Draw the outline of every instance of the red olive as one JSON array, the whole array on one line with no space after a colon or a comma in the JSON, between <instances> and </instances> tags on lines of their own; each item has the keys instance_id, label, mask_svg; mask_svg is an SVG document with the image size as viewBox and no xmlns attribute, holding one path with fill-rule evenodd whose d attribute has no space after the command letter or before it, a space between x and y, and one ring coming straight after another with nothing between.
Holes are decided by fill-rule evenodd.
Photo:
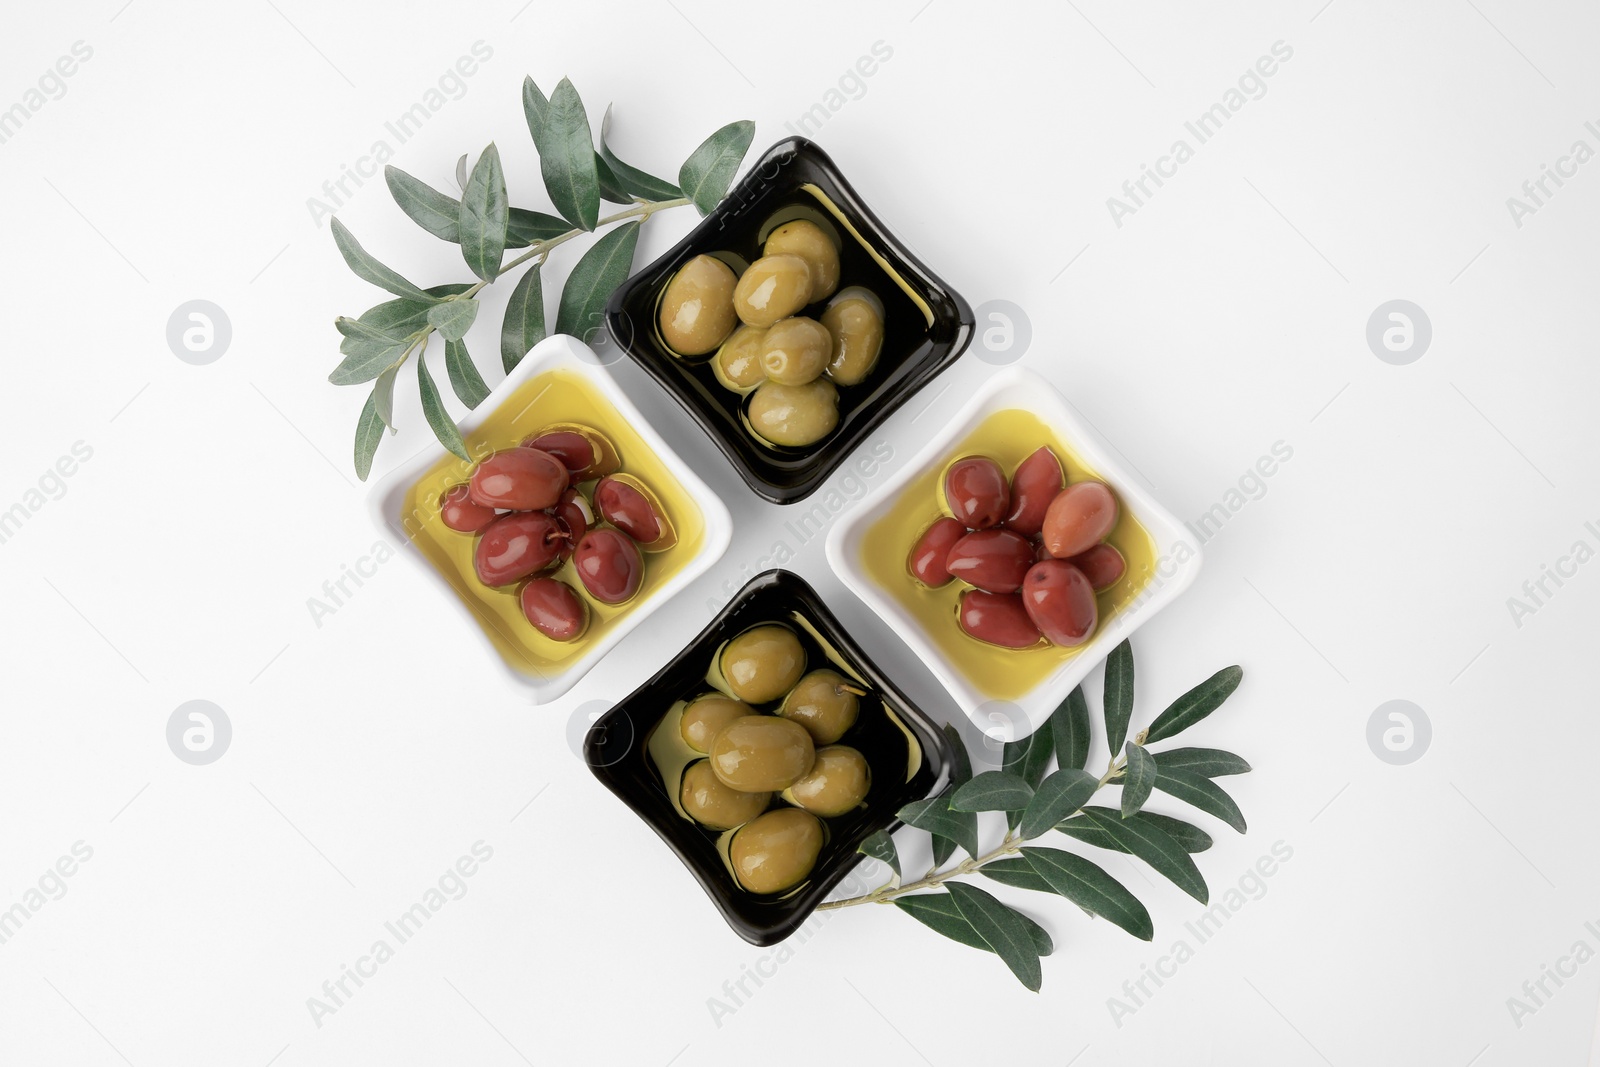
<instances>
[{"instance_id":1,"label":"red olive","mask_svg":"<svg viewBox=\"0 0 1600 1067\"><path fill-rule=\"evenodd\" d=\"M1005 519L1005 525L1026 537L1033 538L1040 534L1049 505L1064 486L1063 470L1059 460L1048 446L1042 446L1019 465L1011 482L1011 505Z\"/></svg>"},{"instance_id":2,"label":"red olive","mask_svg":"<svg viewBox=\"0 0 1600 1067\"><path fill-rule=\"evenodd\" d=\"M1001 469L991 458L971 455L957 461L946 472L944 485L946 499L955 518L970 529L982 529L999 524L1008 512L1010 503L1010 487Z\"/></svg>"},{"instance_id":3,"label":"red olive","mask_svg":"<svg viewBox=\"0 0 1600 1067\"><path fill-rule=\"evenodd\" d=\"M461 532L473 533L481 529L496 517L495 509L474 503L470 498L469 487L465 482L447 488L440 496L439 503L442 521L448 528Z\"/></svg>"},{"instance_id":4,"label":"red olive","mask_svg":"<svg viewBox=\"0 0 1600 1067\"><path fill-rule=\"evenodd\" d=\"M567 543L567 534L555 518L543 512L516 512L498 517L483 529L475 549L475 570L480 581L489 586L504 586L543 569L559 558L562 549Z\"/></svg>"},{"instance_id":5,"label":"red olive","mask_svg":"<svg viewBox=\"0 0 1600 1067\"><path fill-rule=\"evenodd\" d=\"M1026 648L1038 643L1040 632L1028 615L1018 594L997 594L975 589L961 593L958 611L960 628L970 636L994 645L1010 648Z\"/></svg>"},{"instance_id":6,"label":"red olive","mask_svg":"<svg viewBox=\"0 0 1600 1067\"><path fill-rule=\"evenodd\" d=\"M995 528L975 531L964 535L950 549L945 565L951 576L991 593L1011 593L1019 589L1028 570L1035 562L1035 549L1031 541L1011 529Z\"/></svg>"},{"instance_id":7,"label":"red olive","mask_svg":"<svg viewBox=\"0 0 1600 1067\"><path fill-rule=\"evenodd\" d=\"M1113 493L1103 482L1085 481L1066 486L1052 501L1047 511L1042 530L1043 542L1056 559L1067 559L1085 552L1112 532L1119 518L1118 503Z\"/></svg>"},{"instance_id":8,"label":"red olive","mask_svg":"<svg viewBox=\"0 0 1600 1067\"><path fill-rule=\"evenodd\" d=\"M547 452L525 447L518 447L494 453L481 462L471 476L470 489L472 500L482 505L519 511L533 511L553 506L559 501L569 482L568 471L556 457Z\"/></svg>"},{"instance_id":9,"label":"red olive","mask_svg":"<svg viewBox=\"0 0 1600 1067\"><path fill-rule=\"evenodd\" d=\"M575 569L588 592L603 603L614 604L626 601L636 593L642 580L643 564L639 550L632 540L618 530L602 527L588 532L579 544L573 558Z\"/></svg>"},{"instance_id":10,"label":"red olive","mask_svg":"<svg viewBox=\"0 0 1600 1067\"><path fill-rule=\"evenodd\" d=\"M1101 592L1116 584L1122 577L1126 569L1125 559L1117 549L1108 543L1099 543L1084 552L1067 560L1085 574L1095 592Z\"/></svg>"},{"instance_id":11,"label":"red olive","mask_svg":"<svg viewBox=\"0 0 1600 1067\"><path fill-rule=\"evenodd\" d=\"M581 636L588 624L588 608L570 586L556 578L542 577L533 580L523 587L520 594L521 607L528 621L544 635L558 642L572 641Z\"/></svg>"},{"instance_id":12,"label":"red olive","mask_svg":"<svg viewBox=\"0 0 1600 1067\"><path fill-rule=\"evenodd\" d=\"M555 457L575 478L591 466L595 459L595 447L585 435L575 430L555 430L541 432L525 439L522 443L523 447L544 451Z\"/></svg>"},{"instance_id":13,"label":"red olive","mask_svg":"<svg viewBox=\"0 0 1600 1067\"><path fill-rule=\"evenodd\" d=\"M1098 621L1098 604L1088 578L1077 567L1063 560L1051 560L1034 564L1025 577L1020 598L1028 616L1046 638L1054 644L1065 647L1075 647L1084 643L1094 634Z\"/></svg>"},{"instance_id":14,"label":"red olive","mask_svg":"<svg viewBox=\"0 0 1600 1067\"><path fill-rule=\"evenodd\" d=\"M656 505L640 488L623 477L607 476L598 482L594 490L594 505L601 517L625 533L641 546L651 546L663 538L666 528Z\"/></svg>"},{"instance_id":15,"label":"red olive","mask_svg":"<svg viewBox=\"0 0 1600 1067\"><path fill-rule=\"evenodd\" d=\"M908 559L908 567L913 576L924 585L931 588L938 588L948 583L952 576L946 565L946 560L953 545L967 534L966 527L960 522L950 517L941 517L926 530L915 544Z\"/></svg>"},{"instance_id":16,"label":"red olive","mask_svg":"<svg viewBox=\"0 0 1600 1067\"><path fill-rule=\"evenodd\" d=\"M588 502L577 488L569 487L563 494L559 503L549 510L566 528L570 536L571 545L575 546L582 538L593 521L593 513Z\"/></svg>"},{"instance_id":17,"label":"red olive","mask_svg":"<svg viewBox=\"0 0 1600 1067\"><path fill-rule=\"evenodd\" d=\"M1042 561L1055 558L1050 553L1046 545L1041 542L1036 544L1035 561Z\"/></svg>"}]
</instances>

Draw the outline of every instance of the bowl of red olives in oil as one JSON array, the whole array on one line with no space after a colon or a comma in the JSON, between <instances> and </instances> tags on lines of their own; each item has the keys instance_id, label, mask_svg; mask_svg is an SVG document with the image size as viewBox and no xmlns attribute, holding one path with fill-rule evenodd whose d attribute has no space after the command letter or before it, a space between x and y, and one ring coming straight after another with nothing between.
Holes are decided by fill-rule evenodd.
<instances>
[{"instance_id":1,"label":"bowl of red olives in oil","mask_svg":"<svg viewBox=\"0 0 1600 1067\"><path fill-rule=\"evenodd\" d=\"M947 783L954 756L940 728L879 672L805 581L779 569L755 577L700 635L649 681L596 720L585 738L585 757L595 775L642 818L682 860L735 932L754 944L773 944L792 933L860 859L857 847L872 833L897 827L896 811Z\"/></svg>"},{"instance_id":2,"label":"bowl of red olives in oil","mask_svg":"<svg viewBox=\"0 0 1600 1067\"><path fill-rule=\"evenodd\" d=\"M403 538L410 552L438 581L489 645L508 682L529 701L542 704L563 694L643 618L720 559L732 537L728 509L669 447L603 370L598 357L577 339L562 335L541 341L460 426L470 461L436 447L385 476L370 496L374 519L386 535Z\"/></svg>"},{"instance_id":3,"label":"bowl of red olives in oil","mask_svg":"<svg viewBox=\"0 0 1600 1067\"><path fill-rule=\"evenodd\" d=\"M677 399L717 444L756 494L781 505L809 496L882 420L958 358L973 335L973 315L965 300L924 266L871 212L825 153L804 138L790 138L770 148L720 204L683 241L614 291L605 316L608 335Z\"/></svg>"},{"instance_id":4,"label":"bowl of red olives in oil","mask_svg":"<svg viewBox=\"0 0 1600 1067\"><path fill-rule=\"evenodd\" d=\"M1036 729L1113 647L1193 583L1202 557L1194 532L1151 497L1048 379L1023 368L998 371L924 450L837 523L827 542L828 559L845 584L899 633L982 729L1003 721L1019 738ZM1021 714L991 715L996 701L1013 705Z\"/></svg>"}]
</instances>

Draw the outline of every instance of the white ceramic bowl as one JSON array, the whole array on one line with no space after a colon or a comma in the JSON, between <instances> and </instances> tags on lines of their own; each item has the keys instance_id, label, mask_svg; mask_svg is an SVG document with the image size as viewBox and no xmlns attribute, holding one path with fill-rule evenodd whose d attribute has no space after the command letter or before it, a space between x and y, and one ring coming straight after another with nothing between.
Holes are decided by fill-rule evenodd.
<instances>
[{"instance_id":1,"label":"white ceramic bowl","mask_svg":"<svg viewBox=\"0 0 1600 1067\"><path fill-rule=\"evenodd\" d=\"M1201 563L1200 545L1190 530L1129 476L1115 454L1080 417L1054 386L1038 374L1017 367L998 371L924 449L834 526L826 545L828 561L843 582L895 630L944 685L980 730L998 740L1013 740L1037 729L1085 676L1119 643L1192 584ZM894 595L867 572L862 559L864 535L892 507L913 480L956 459L955 449L977 426L995 412L1024 408L1043 422L1115 491L1123 509L1145 527L1154 541L1155 572L1133 600L1104 623L1085 647L1021 697L998 700L941 653L924 625Z\"/></svg>"},{"instance_id":2,"label":"white ceramic bowl","mask_svg":"<svg viewBox=\"0 0 1600 1067\"><path fill-rule=\"evenodd\" d=\"M404 500L415 482L447 453L442 446L435 445L385 475L368 495L371 518L386 536L395 535L405 544L402 552L430 576L461 622L482 636L487 658L497 666L513 689L534 705L559 698L653 611L708 570L725 552L732 537L731 517L725 505L658 434L605 371L594 352L574 337L559 334L541 341L459 426L467 438L527 380L552 370L564 370L581 378L633 428L700 511L705 525L701 549L664 583L642 596L602 636L576 657L548 670L531 670L511 661L497 648L485 629L489 616L480 614L411 540L403 526Z\"/></svg>"}]
</instances>

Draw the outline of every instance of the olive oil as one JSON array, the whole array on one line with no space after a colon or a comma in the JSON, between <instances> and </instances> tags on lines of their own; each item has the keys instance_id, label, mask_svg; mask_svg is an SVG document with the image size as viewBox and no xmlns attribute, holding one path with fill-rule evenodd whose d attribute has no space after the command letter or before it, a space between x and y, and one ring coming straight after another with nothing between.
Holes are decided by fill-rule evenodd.
<instances>
[{"instance_id":1,"label":"olive oil","mask_svg":"<svg viewBox=\"0 0 1600 1067\"><path fill-rule=\"evenodd\" d=\"M975 640L960 629L957 614L960 594L969 587L955 579L938 589L926 588L911 575L906 564L911 550L924 531L946 513L943 501L944 474L949 465L966 456L983 455L995 460L1009 477L1026 457L1045 444L1061 459L1068 483L1100 478L1056 433L1030 411L1014 409L996 412L985 419L933 467L907 484L889 510L864 533L859 554L864 570L922 625L947 661L991 699L1015 699L1028 692L1082 652L1082 648L1065 648L1044 643L1016 651ZM1127 560L1123 579L1098 595L1101 628L1132 604L1153 576L1156 559L1154 539L1123 506L1118 524L1106 540Z\"/></svg>"},{"instance_id":2,"label":"olive oil","mask_svg":"<svg viewBox=\"0 0 1600 1067\"><path fill-rule=\"evenodd\" d=\"M626 602L610 606L590 597L569 561L542 576L554 576L570 585L588 607L590 623L582 636L571 642L556 642L539 633L523 615L518 597L522 582L502 588L487 587L478 580L473 563L477 535L453 531L443 524L437 501L448 487L468 480L474 465L447 454L412 485L405 496L402 523L405 534L446 579L508 663L527 674L541 676L558 671L604 636L636 605L654 594L699 552L707 532L699 506L613 405L575 372L555 370L534 376L520 386L465 439L468 453L480 460L495 451L514 447L535 433L552 428L588 427L600 433L616 450L623 472L649 487L677 538L663 550L643 552L644 574L638 592ZM580 486L586 497L591 497L593 482Z\"/></svg>"}]
</instances>

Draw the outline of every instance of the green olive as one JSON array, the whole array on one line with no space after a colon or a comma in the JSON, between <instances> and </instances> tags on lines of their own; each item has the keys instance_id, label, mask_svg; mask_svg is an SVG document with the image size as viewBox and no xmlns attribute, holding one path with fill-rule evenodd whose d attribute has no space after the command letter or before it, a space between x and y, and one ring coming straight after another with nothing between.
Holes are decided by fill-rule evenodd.
<instances>
[{"instance_id":1,"label":"green olive","mask_svg":"<svg viewBox=\"0 0 1600 1067\"><path fill-rule=\"evenodd\" d=\"M681 785L680 801L685 811L699 823L713 830L729 830L744 824L764 812L771 801L771 792L746 792L733 789L723 784L716 776L707 760L700 760L688 767L684 774Z\"/></svg>"},{"instance_id":2,"label":"green olive","mask_svg":"<svg viewBox=\"0 0 1600 1067\"><path fill-rule=\"evenodd\" d=\"M795 723L770 715L751 715L736 720L719 731L713 740L708 761L719 780L732 789L748 792L774 791L786 788L809 771L814 760L814 747L809 734Z\"/></svg>"},{"instance_id":3,"label":"green olive","mask_svg":"<svg viewBox=\"0 0 1600 1067\"><path fill-rule=\"evenodd\" d=\"M845 814L861 803L870 788L870 769L863 755L855 749L844 745L831 745L817 750L812 770L789 788L784 797L799 807L821 817L835 817Z\"/></svg>"},{"instance_id":4,"label":"green olive","mask_svg":"<svg viewBox=\"0 0 1600 1067\"><path fill-rule=\"evenodd\" d=\"M807 730L817 745L829 745L839 740L854 724L858 716L860 688L833 669L817 669L806 674L787 695L777 714L800 724Z\"/></svg>"},{"instance_id":5,"label":"green olive","mask_svg":"<svg viewBox=\"0 0 1600 1067\"><path fill-rule=\"evenodd\" d=\"M760 364L768 378L783 385L803 385L817 379L827 367L833 348L833 340L828 330L814 319L796 316L781 320L767 330L761 349Z\"/></svg>"},{"instance_id":6,"label":"green olive","mask_svg":"<svg viewBox=\"0 0 1600 1067\"><path fill-rule=\"evenodd\" d=\"M781 808L759 816L745 825L734 835L730 847L730 858L739 882L747 890L757 893L776 893L797 885L809 875L815 864L824 840L823 826L813 814L794 808Z\"/></svg>"},{"instance_id":7,"label":"green olive","mask_svg":"<svg viewBox=\"0 0 1600 1067\"><path fill-rule=\"evenodd\" d=\"M684 264L668 284L662 298L659 319L662 337L675 353L691 356L706 354L716 349L737 324L733 297L737 281L729 265L709 255L699 255Z\"/></svg>"},{"instance_id":8,"label":"green olive","mask_svg":"<svg viewBox=\"0 0 1600 1067\"><path fill-rule=\"evenodd\" d=\"M705 753L709 751L712 739L722 728L738 718L754 714L753 710L746 703L713 692L697 698L685 707L680 724L680 733L685 743L696 752Z\"/></svg>"},{"instance_id":9,"label":"green olive","mask_svg":"<svg viewBox=\"0 0 1600 1067\"><path fill-rule=\"evenodd\" d=\"M863 381L876 365L884 337L884 310L881 300L869 290L859 286L852 286L840 292L823 313L821 321L831 336L833 346L827 373L840 385L853 385Z\"/></svg>"},{"instance_id":10,"label":"green olive","mask_svg":"<svg viewBox=\"0 0 1600 1067\"><path fill-rule=\"evenodd\" d=\"M770 381L762 383L752 392L748 409L748 417L755 432L766 441L778 446L801 447L815 443L833 431L839 420L837 391L831 380L820 378L804 385L792 386Z\"/></svg>"},{"instance_id":11,"label":"green olive","mask_svg":"<svg viewBox=\"0 0 1600 1067\"><path fill-rule=\"evenodd\" d=\"M761 354L768 328L740 325L718 351L713 361L713 371L720 384L734 392L744 393L758 385L766 377L761 361Z\"/></svg>"},{"instance_id":12,"label":"green olive","mask_svg":"<svg viewBox=\"0 0 1600 1067\"><path fill-rule=\"evenodd\" d=\"M840 263L839 252L832 239L821 227L807 220L798 219L780 225L768 236L763 249L763 255L792 254L804 259L811 271L812 283L811 302L825 299L836 290L840 277Z\"/></svg>"},{"instance_id":13,"label":"green olive","mask_svg":"<svg viewBox=\"0 0 1600 1067\"><path fill-rule=\"evenodd\" d=\"M761 704L779 699L798 681L805 669L806 654L794 632L780 625L763 625L745 631L728 642L721 655L720 668L729 689L736 698L751 704Z\"/></svg>"},{"instance_id":14,"label":"green olive","mask_svg":"<svg viewBox=\"0 0 1600 1067\"><path fill-rule=\"evenodd\" d=\"M733 292L733 306L740 320L749 325L767 327L805 307L812 299L812 282L809 268L804 259L790 254L764 256L755 261L738 280Z\"/></svg>"}]
</instances>

